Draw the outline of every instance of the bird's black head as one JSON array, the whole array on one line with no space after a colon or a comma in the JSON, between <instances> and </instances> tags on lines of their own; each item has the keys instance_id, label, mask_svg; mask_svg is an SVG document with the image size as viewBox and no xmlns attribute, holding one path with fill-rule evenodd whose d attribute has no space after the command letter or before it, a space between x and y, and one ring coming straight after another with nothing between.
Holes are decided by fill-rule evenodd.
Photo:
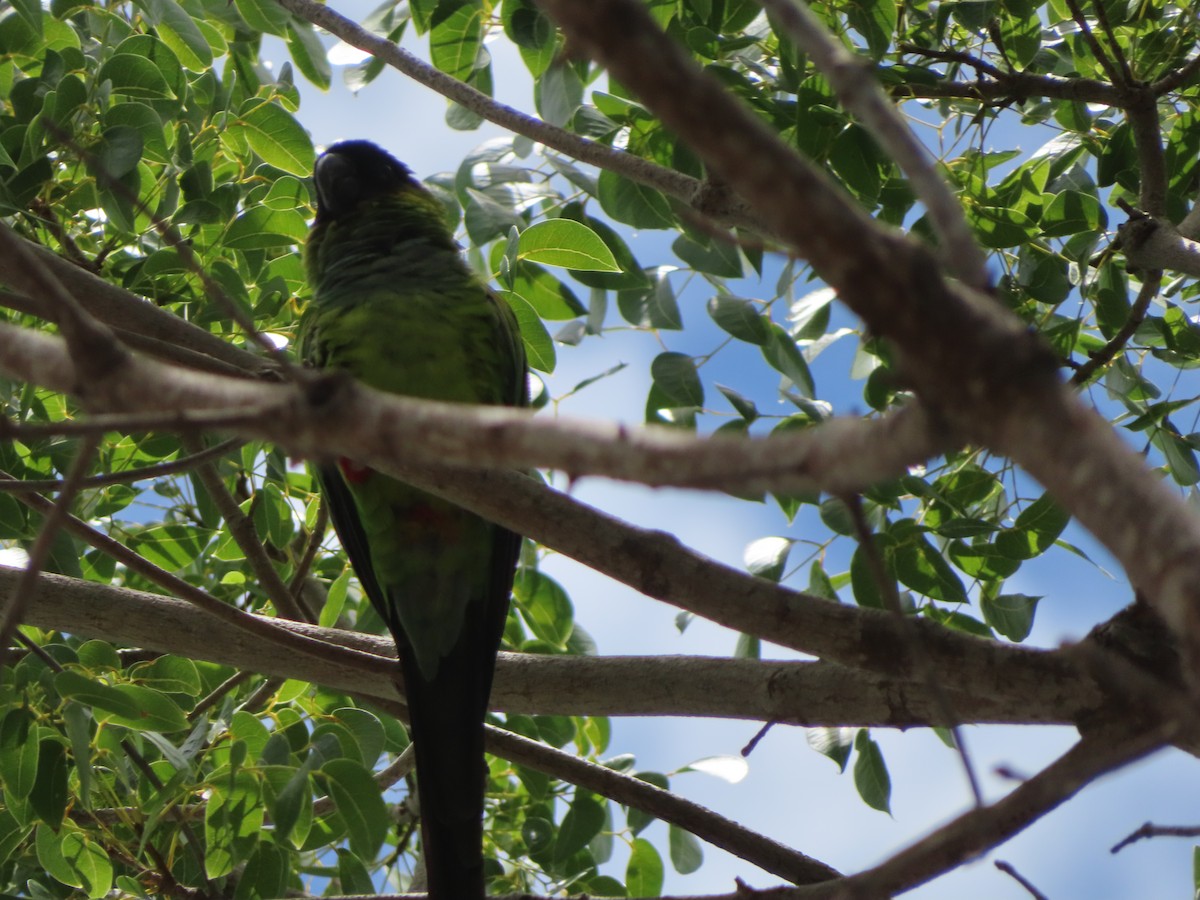
<instances>
[{"instance_id":1,"label":"bird's black head","mask_svg":"<svg viewBox=\"0 0 1200 900\"><path fill-rule=\"evenodd\" d=\"M373 197L391 195L407 186L415 184L410 169L375 144L364 140L352 140L334 143L316 160L313 177L317 196L317 222L335 219L355 212L360 203Z\"/></svg>"}]
</instances>

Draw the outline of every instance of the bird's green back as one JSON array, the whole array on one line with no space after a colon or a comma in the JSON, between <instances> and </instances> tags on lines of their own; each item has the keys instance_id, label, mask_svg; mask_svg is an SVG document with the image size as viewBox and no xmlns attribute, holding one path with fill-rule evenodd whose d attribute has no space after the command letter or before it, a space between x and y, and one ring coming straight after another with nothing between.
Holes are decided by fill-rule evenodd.
<instances>
[{"instance_id":1,"label":"bird's green back","mask_svg":"<svg viewBox=\"0 0 1200 900\"><path fill-rule=\"evenodd\" d=\"M345 370L368 385L387 392L450 402L521 405L525 398L525 357L517 324L511 309L491 292L467 266L445 222L441 203L411 178L392 189L359 202L354 215L315 223L306 248L305 261L313 296L302 320L298 349L307 365ZM423 672L431 678L455 641L472 600L486 592L495 526L395 480L365 471L346 479L364 535L359 556L369 554L372 572L386 600L385 617L395 614L410 643Z\"/></svg>"}]
</instances>

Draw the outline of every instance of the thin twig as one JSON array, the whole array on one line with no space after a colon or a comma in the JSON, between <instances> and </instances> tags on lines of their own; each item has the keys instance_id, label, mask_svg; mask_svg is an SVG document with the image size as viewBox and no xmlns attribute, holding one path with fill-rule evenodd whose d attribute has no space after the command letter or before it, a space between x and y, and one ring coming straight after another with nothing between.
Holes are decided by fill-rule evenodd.
<instances>
[{"instance_id":1,"label":"thin twig","mask_svg":"<svg viewBox=\"0 0 1200 900\"><path fill-rule=\"evenodd\" d=\"M143 775L156 793L162 795L165 786L148 762L128 738L122 738L119 745L134 765ZM205 872L202 845L191 826L190 821L185 818L179 821L180 830L184 833L189 851L195 860L199 871ZM170 877L171 869L166 862L160 858L163 873ZM202 875L205 886L211 891L211 884L206 875ZM157 849L147 842L147 849L157 854Z\"/></svg>"},{"instance_id":2,"label":"thin twig","mask_svg":"<svg viewBox=\"0 0 1200 900\"><path fill-rule=\"evenodd\" d=\"M1079 27L1083 38L1091 50L1094 57L1103 69L1110 82L1116 85L1124 85L1128 83L1123 79L1121 70L1116 66L1111 58L1092 31L1087 18L1077 0L1065 0L1075 22Z\"/></svg>"},{"instance_id":3,"label":"thin twig","mask_svg":"<svg viewBox=\"0 0 1200 900\"><path fill-rule=\"evenodd\" d=\"M88 436L81 440L57 501L50 505L37 536L29 550L25 569L0 622L0 671L4 668L7 648L20 624L38 586L40 575L49 559L52 548L69 516L69 509L78 493L79 484L92 463L98 440L98 436Z\"/></svg>"},{"instance_id":4,"label":"thin twig","mask_svg":"<svg viewBox=\"0 0 1200 900\"><path fill-rule=\"evenodd\" d=\"M122 471L89 476L81 480L79 487L81 491L165 477L185 472L205 461L217 458L245 443L241 438L230 438L194 454L190 454L171 461ZM0 493L41 492L61 490L64 482L55 478L23 481L0 481ZM0 433L9 435L8 427L0 424ZM15 426L16 431L24 426Z\"/></svg>"},{"instance_id":5,"label":"thin twig","mask_svg":"<svg viewBox=\"0 0 1200 900\"><path fill-rule=\"evenodd\" d=\"M488 753L517 764L531 768L639 810L682 828L711 844L795 884L810 884L838 878L840 873L826 864L771 839L698 804L636 778L492 725L485 725L485 747ZM370 704L406 722L408 710L401 701L369 695L363 698Z\"/></svg>"},{"instance_id":6,"label":"thin twig","mask_svg":"<svg viewBox=\"0 0 1200 900\"><path fill-rule=\"evenodd\" d=\"M1179 68L1171 72L1149 85L1149 90L1157 97L1170 92L1190 82L1200 71L1200 56L1196 56Z\"/></svg>"},{"instance_id":7,"label":"thin twig","mask_svg":"<svg viewBox=\"0 0 1200 900\"><path fill-rule=\"evenodd\" d=\"M908 43L901 43L897 48L900 53L909 54L955 64L968 66L974 69L981 75L988 75L1000 82L1009 78L1015 73L1005 71L977 56L965 51L925 47Z\"/></svg>"},{"instance_id":8,"label":"thin twig","mask_svg":"<svg viewBox=\"0 0 1200 900\"><path fill-rule=\"evenodd\" d=\"M260 420L262 416L273 412L269 404L255 408L237 407L226 409L193 409L95 414L85 418L52 422L15 423L0 417L0 439L20 438L71 437L99 436L112 431L123 432L168 431L186 433L236 427Z\"/></svg>"},{"instance_id":9,"label":"thin twig","mask_svg":"<svg viewBox=\"0 0 1200 900\"><path fill-rule=\"evenodd\" d=\"M196 470L196 474L225 522L231 535L245 556L260 585L281 616L297 621L313 621L306 611L296 603L292 593L282 579L268 556L252 520L242 511L238 503L230 493L213 462L204 462ZM185 435L184 442L191 452L196 453L202 449L202 445L197 437Z\"/></svg>"},{"instance_id":10,"label":"thin twig","mask_svg":"<svg viewBox=\"0 0 1200 900\"><path fill-rule=\"evenodd\" d=\"M1144 839L1166 836L1192 838L1200 836L1200 826L1159 826L1147 821L1139 828L1127 836L1111 848L1110 853L1116 854L1129 845Z\"/></svg>"},{"instance_id":11,"label":"thin twig","mask_svg":"<svg viewBox=\"0 0 1200 900\"><path fill-rule=\"evenodd\" d=\"M1008 875L1018 882L1035 900L1048 900L1048 898L1042 893L1030 882L1019 873L1012 865L1005 861L998 860L993 863L997 869Z\"/></svg>"},{"instance_id":12,"label":"thin twig","mask_svg":"<svg viewBox=\"0 0 1200 900\"><path fill-rule=\"evenodd\" d=\"M322 502L318 506L317 518L302 555L288 584L288 589L298 604L304 607L313 621L318 618L312 614L316 611L309 608L303 595L303 588L320 549L329 520L329 512L326 504Z\"/></svg>"},{"instance_id":13,"label":"thin twig","mask_svg":"<svg viewBox=\"0 0 1200 900\"><path fill-rule=\"evenodd\" d=\"M186 717L189 722L194 722L218 702L222 698L251 677L253 673L248 670L244 670L235 673L219 685L203 698L187 713Z\"/></svg>"},{"instance_id":14,"label":"thin twig","mask_svg":"<svg viewBox=\"0 0 1200 900\"><path fill-rule=\"evenodd\" d=\"M1118 83L1131 85L1136 81L1121 43L1118 39L1107 15L1107 10L1103 0L1093 0L1092 5L1095 11L1097 19L1107 39L1111 51L1121 74L1121 78Z\"/></svg>"},{"instance_id":15,"label":"thin twig","mask_svg":"<svg viewBox=\"0 0 1200 900\"><path fill-rule=\"evenodd\" d=\"M578 161L612 171L635 182L655 189L721 221L744 226L761 233L765 230L740 201L721 203L724 192L711 189L707 183L637 156L579 136L500 103L469 85L441 72L385 38L372 34L326 5L310 0L276 0L281 6L313 24L330 32L348 44L370 54L409 77L489 121L561 152Z\"/></svg>"},{"instance_id":16,"label":"thin twig","mask_svg":"<svg viewBox=\"0 0 1200 900\"><path fill-rule=\"evenodd\" d=\"M1093 352L1088 360L1077 368L1069 381L1075 385L1086 384L1093 374L1113 360L1117 354L1121 352L1143 321L1153 299L1157 294L1161 281L1162 273L1160 269L1145 273L1142 286L1126 320L1116 334L1101 348Z\"/></svg>"}]
</instances>

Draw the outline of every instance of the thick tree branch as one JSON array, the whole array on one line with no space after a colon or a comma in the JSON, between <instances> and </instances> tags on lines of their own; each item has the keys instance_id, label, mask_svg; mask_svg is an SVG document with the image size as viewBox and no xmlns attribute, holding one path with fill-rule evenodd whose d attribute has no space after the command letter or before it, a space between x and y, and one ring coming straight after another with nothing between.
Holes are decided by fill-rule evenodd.
<instances>
[{"instance_id":1,"label":"thick tree branch","mask_svg":"<svg viewBox=\"0 0 1200 900\"><path fill-rule=\"evenodd\" d=\"M700 439L665 428L630 428L617 424L531 417L523 411L436 403L374 391L344 378L315 375L308 389L184 371L134 356L128 368L91 382L88 393L99 409L117 412L169 414L159 427L187 427L195 414L195 425L219 426L279 443L298 455L320 456L343 455L369 463L394 458L399 447L416 459L447 464L553 468L575 477L590 474L636 481L643 484L743 491L826 491L843 494L905 474L909 466L923 463L949 445L938 426L917 404L873 419L836 418L808 430L764 438L724 437ZM0 323L0 369L13 377L67 392L75 389L75 369L63 345L54 338ZM203 410L246 411L245 421L203 423Z\"/></svg>"},{"instance_id":2,"label":"thick tree branch","mask_svg":"<svg viewBox=\"0 0 1200 900\"><path fill-rule=\"evenodd\" d=\"M686 657L556 657L503 653L498 664L491 705L497 710L520 714L641 716L666 715L713 717L809 726L849 725L895 727L946 724L941 706L931 701L922 685L901 677L859 672L831 664ZM43 585L26 614L28 624L154 651L202 659L275 678L296 678L388 702L396 697L392 642L387 638L256 616L264 626L359 651L353 658L333 653L318 656L300 655L286 645L263 641L259 634L177 599L45 574ZM977 723L1070 723L1079 713L1081 700L1052 687L1032 695L1016 689L994 694L971 684L969 690L948 689L960 718ZM7 604L20 578L20 570L0 568L0 607Z\"/></svg>"},{"instance_id":3,"label":"thick tree branch","mask_svg":"<svg viewBox=\"0 0 1200 900\"><path fill-rule=\"evenodd\" d=\"M1148 215L1134 214L1119 230L1120 246L1125 255L1129 267L1150 270L1166 270L1200 278L1200 242L1184 237L1168 221Z\"/></svg>"},{"instance_id":4,"label":"thick tree branch","mask_svg":"<svg viewBox=\"0 0 1200 900\"><path fill-rule=\"evenodd\" d=\"M1147 472L1144 461L1116 438L1110 426L1059 383L1053 353L1018 320L990 299L944 281L924 248L869 219L840 191L778 139L778 135L689 59L634 0L609 0L585 4L559 0L539 0L583 51L591 53L697 152L716 177L724 177L778 235L811 261L814 269L876 333L891 340L899 352L901 368L923 400L980 443L1010 456L1043 483L1115 556L1179 636L1195 678L1200 672L1200 521L1176 496Z\"/></svg>"}]
</instances>

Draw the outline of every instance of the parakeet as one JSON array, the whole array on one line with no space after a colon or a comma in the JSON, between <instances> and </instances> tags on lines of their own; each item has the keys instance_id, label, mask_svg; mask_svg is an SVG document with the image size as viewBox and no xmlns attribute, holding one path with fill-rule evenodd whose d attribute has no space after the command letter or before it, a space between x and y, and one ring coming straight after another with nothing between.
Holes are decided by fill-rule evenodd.
<instances>
[{"instance_id":1,"label":"parakeet","mask_svg":"<svg viewBox=\"0 0 1200 900\"><path fill-rule=\"evenodd\" d=\"M318 466L317 477L334 525L367 596L392 633L397 646L415 748L423 846L430 900L475 900L484 896L481 841L484 784L483 723L522 538L455 506L347 459ZM297 350L306 365L346 371L372 387L394 393L449 402L526 405L527 363L515 315L467 266L444 218L444 207L403 164L373 143L356 140L336 143L317 159L313 176L318 209L305 248L305 269L313 297L301 319Z\"/></svg>"}]
</instances>

